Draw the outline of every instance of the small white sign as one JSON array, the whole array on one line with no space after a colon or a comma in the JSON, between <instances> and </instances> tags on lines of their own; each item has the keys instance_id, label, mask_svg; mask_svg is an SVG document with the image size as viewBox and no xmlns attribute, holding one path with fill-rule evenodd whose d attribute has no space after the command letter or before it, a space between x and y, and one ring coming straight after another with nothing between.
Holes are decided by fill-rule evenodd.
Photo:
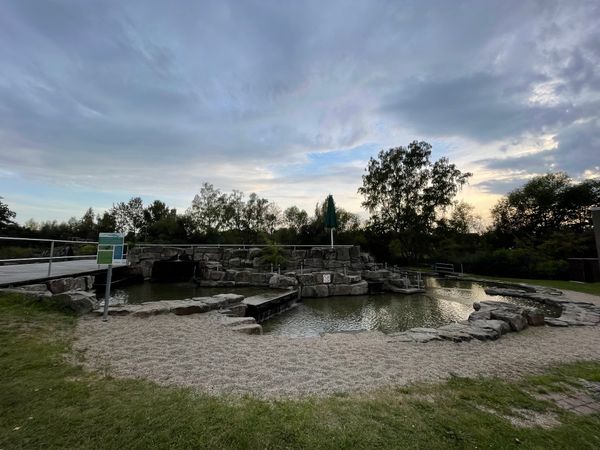
<instances>
[{"instance_id":1,"label":"small white sign","mask_svg":"<svg viewBox=\"0 0 600 450\"><path fill-rule=\"evenodd\" d=\"M326 283L331 283L331 274L323 274L323 283L328 284Z\"/></svg>"}]
</instances>

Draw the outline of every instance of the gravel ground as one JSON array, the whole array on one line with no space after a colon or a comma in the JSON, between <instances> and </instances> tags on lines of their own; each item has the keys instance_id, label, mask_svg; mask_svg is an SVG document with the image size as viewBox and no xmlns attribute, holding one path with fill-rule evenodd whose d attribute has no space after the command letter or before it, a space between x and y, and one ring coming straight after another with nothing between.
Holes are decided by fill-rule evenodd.
<instances>
[{"instance_id":1,"label":"gravel ground","mask_svg":"<svg viewBox=\"0 0 600 450\"><path fill-rule=\"evenodd\" d=\"M217 312L187 316L163 315L143 319L126 316L112 317L108 323L103 323L100 318L87 317L80 320L77 327L75 349L84 351L87 368L107 371L115 377L143 378L165 385L189 386L199 391L215 394L249 394L264 398L330 394L335 392L362 391L390 385L404 385L411 382L442 380L452 375L473 377L480 375L511 378L535 372L549 364L583 360L600 359L600 327L530 328L520 333L510 333L495 341L407 343L377 332L331 334L322 337L294 338L268 335L250 336L236 333L220 325ZM572 300L585 300L580 296Z\"/></svg>"}]
</instances>

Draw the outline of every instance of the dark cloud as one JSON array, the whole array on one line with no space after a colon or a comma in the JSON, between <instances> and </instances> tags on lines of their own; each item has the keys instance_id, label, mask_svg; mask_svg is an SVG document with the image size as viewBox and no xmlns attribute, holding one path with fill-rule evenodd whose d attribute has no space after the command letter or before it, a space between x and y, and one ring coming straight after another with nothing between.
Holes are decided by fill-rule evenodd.
<instances>
[{"instance_id":1,"label":"dark cloud","mask_svg":"<svg viewBox=\"0 0 600 450\"><path fill-rule=\"evenodd\" d=\"M512 157L490 158L476 161L477 164L494 171L515 172L530 174L540 174L552 171L564 171L574 177L586 176L586 172L596 173L600 172L600 120L594 119L588 121L575 123L561 130L555 138L556 146L552 148L528 154ZM491 180L483 182L478 185L491 192L498 193L505 193L505 181L499 182Z\"/></svg>"},{"instance_id":2,"label":"dark cloud","mask_svg":"<svg viewBox=\"0 0 600 450\"><path fill-rule=\"evenodd\" d=\"M96 188L103 179L97 175L110 166L115 186L127 192L131 187L186 193L203 180L230 183L226 188L284 183L284 176L266 173L270 170L285 173L286 165L303 163L309 153L356 148L368 142L383 146L404 144L415 137L441 142L448 138L485 144L488 153L473 152L470 160L495 170L538 170L549 165L580 174L597 159L597 116L600 81L599 5L591 1L524 1L482 2L477 0L416 2L361 1L357 2L198 1L100 1L96 2L11 0L3 1L0 28L0 167L27 179L51 183L70 182ZM514 144L540 134L555 136L559 148L521 158L510 157Z\"/></svg>"}]
</instances>

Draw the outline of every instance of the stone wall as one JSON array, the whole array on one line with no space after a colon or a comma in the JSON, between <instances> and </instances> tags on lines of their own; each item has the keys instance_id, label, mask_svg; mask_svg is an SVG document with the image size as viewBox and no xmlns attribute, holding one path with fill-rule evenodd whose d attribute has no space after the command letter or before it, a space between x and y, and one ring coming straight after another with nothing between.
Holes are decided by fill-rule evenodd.
<instances>
[{"instance_id":1,"label":"stone wall","mask_svg":"<svg viewBox=\"0 0 600 450\"><path fill-rule=\"evenodd\" d=\"M272 268L275 271L299 271L310 272L322 270L336 270L361 271L373 263L373 259L366 253L361 253L359 246L333 248L320 246L308 248L280 247L281 262L279 266L272 266L269 256L269 250L263 247L235 248L203 247L183 248L179 249L167 246L145 247L141 246L132 248L128 255L128 262L146 278L150 278L152 274L152 268L155 261L180 259L193 261L198 263L198 278L216 282L226 282L247 283L251 285L268 284L268 279L260 281L258 275L255 279L245 273L270 273ZM242 272L240 274L234 273L226 274L230 271ZM209 276L208 272L216 272ZM222 286L232 285L228 283Z\"/></svg>"}]
</instances>

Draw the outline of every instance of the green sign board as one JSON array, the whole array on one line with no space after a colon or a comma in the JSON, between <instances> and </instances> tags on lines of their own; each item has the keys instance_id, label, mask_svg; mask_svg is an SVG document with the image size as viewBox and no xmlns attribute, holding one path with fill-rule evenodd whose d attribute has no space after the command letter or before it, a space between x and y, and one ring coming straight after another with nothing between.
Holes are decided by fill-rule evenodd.
<instances>
[{"instance_id":1,"label":"green sign board","mask_svg":"<svg viewBox=\"0 0 600 450\"><path fill-rule=\"evenodd\" d=\"M114 260L123 260L124 235L121 233L100 233L98 243L97 260L97 264L102 265L112 265Z\"/></svg>"}]
</instances>

